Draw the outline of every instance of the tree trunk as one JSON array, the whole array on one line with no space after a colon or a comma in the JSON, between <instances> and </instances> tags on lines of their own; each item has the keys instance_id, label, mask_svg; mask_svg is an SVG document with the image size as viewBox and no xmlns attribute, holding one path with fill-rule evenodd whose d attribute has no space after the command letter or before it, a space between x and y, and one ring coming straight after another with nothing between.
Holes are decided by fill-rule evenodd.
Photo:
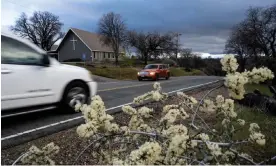
<instances>
[{"instance_id":1,"label":"tree trunk","mask_svg":"<svg viewBox=\"0 0 276 166\"><path fill-rule=\"evenodd\" d=\"M116 51L114 52L115 56L115 65L117 66L119 64L118 59L119 55L118 51Z\"/></svg>"},{"instance_id":2,"label":"tree trunk","mask_svg":"<svg viewBox=\"0 0 276 166\"><path fill-rule=\"evenodd\" d=\"M276 58L276 49L275 51L274 43L271 43L272 57L275 58Z\"/></svg>"},{"instance_id":3,"label":"tree trunk","mask_svg":"<svg viewBox=\"0 0 276 166\"><path fill-rule=\"evenodd\" d=\"M147 65L147 62L148 58L147 53L144 53L144 64Z\"/></svg>"},{"instance_id":4,"label":"tree trunk","mask_svg":"<svg viewBox=\"0 0 276 166\"><path fill-rule=\"evenodd\" d=\"M247 58L241 57L240 68L240 72L244 72L245 71L246 59Z\"/></svg>"}]
</instances>

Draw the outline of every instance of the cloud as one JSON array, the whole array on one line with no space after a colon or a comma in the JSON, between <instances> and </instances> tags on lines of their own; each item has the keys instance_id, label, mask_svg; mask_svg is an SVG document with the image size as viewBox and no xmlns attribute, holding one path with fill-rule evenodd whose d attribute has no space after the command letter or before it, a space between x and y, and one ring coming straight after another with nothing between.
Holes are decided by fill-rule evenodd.
<instances>
[{"instance_id":1,"label":"cloud","mask_svg":"<svg viewBox=\"0 0 276 166\"><path fill-rule=\"evenodd\" d=\"M20 1L12 0L6 0L1 2L2 26L12 25L16 19L20 16L21 12L26 12L29 16L34 10L49 11L59 16L64 25L63 30L67 31L69 27L74 27L90 31L97 32L97 23L100 17L105 13L112 11L121 14L129 29L135 29L139 31L152 31L156 30L162 32L173 31L182 33L180 41L184 47L192 48L195 52L222 53L223 51L225 42L232 26L242 20L245 16L246 10L251 6L267 6L275 3L275 0L189 0L77 0L28 0Z\"/></svg>"}]
</instances>

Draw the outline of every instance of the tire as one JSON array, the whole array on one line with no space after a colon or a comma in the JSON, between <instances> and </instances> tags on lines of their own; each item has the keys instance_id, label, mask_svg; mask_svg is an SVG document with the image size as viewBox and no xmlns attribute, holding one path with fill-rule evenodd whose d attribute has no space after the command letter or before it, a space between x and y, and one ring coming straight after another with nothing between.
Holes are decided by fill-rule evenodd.
<instances>
[{"instance_id":1,"label":"tire","mask_svg":"<svg viewBox=\"0 0 276 166\"><path fill-rule=\"evenodd\" d=\"M168 73L166 77L166 79L167 81L170 77L170 73Z\"/></svg>"},{"instance_id":2,"label":"tire","mask_svg":"<svg viewBox=\"0 0 276 166\"><path fill-rule=\"evenodd\" d=\"M140 77L138 77L138 81L142 81L142 78Z\"/></svg>"},{"instance_id":3,"label":"tire","mask_svg":"<svg viewBox=\"0 0 276 166\"><path fill-rule=\"evenodd\" d=\"M69 113L76 113L75 109L75 105L79 102L82 104L87 104L88 102L89 94L89 90L86 84L82 82L78 81L77 81L69 84L65 89L62 100L60 103L60 107L62 112Z\"/></svg>"},{"instance_id":4,"label":"tire","mask_svg":"<svg viewBox=\"0 0 276 166\"><path fill-rule=\"evenodd\" d=\"M156 74L155 77L154 81L158 81L159 79L159 74Z\"/></svg>"}]
</instances>

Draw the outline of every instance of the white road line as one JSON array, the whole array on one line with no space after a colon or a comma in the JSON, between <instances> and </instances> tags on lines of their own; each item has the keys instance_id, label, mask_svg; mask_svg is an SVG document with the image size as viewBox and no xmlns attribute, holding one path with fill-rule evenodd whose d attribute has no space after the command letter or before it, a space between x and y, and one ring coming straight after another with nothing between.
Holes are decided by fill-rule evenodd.
<instances>
[{"instance_id":1,"label":"white road line","mask_svg":"<svg viewBox=\"0 0 276 166\"><path fill-rule=\"evenodd\" d=\"M206 83L197 85L184 88L173 91L168 92L168 94L174 93L180 91L186 90L198 87L211 84L217 82L221 80L217 80L215 81Z\"/></svg>"},{"instance_id":2,"label":"white road line","mask_svg":"<svg viewBox=\"0 0 276 166\"><path fill-rule=\"evenodd\" d=\"M18 133L5 137L1 138L1 141L7 140L13 138L24 135L25 134L26 134L37 131L47 128L49 128L55 126L72 121L77 120L83 118L83 116L77 116L77 117L61 121L51 124L40 127L33 129L27 130L23 132ZM221 80L217 80L215 81L214 81L202 84L197 85L184 88L183 88L176 90L168 92L167 93L169 94L174 93L180 91L186 90L198 87L210 84L220 81ZM105 111L107 111L122 107L122 106L132 104L132 102L124 104L109 108Z\"/></svg>"},{"instance_id":3,"label":"white road line","mask_svg":"<svg viewBox=\"0 0 276 166\"><path fill-rule=\"evenodd\" d=\"M98 82L98 84L106 84L115 83L119 83L117 82Z\"/></svg>"}]
</instances>

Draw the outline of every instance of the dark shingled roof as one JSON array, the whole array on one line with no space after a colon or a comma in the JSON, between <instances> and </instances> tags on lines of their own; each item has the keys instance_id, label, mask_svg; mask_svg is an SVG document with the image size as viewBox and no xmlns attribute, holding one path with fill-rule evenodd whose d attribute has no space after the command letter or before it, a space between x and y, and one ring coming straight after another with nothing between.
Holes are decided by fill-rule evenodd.
<instances>
[{"instance_id":1,"label":"dark shingled roof","mask_svg":"<svg viewBox=\"0 0 276 166\"><path fill-rule=\"evenodd\" d=\"M58 47L58 45L52 45L50 52L51 51L55 51Z\"/></svg>"},{"instance_id":2,"label":"dark shingled roof","mask_svg":"<svg viewBox=\"0 0 276 166\"><path fill-rule=\"evenodd\" d=\"M80 38L80 39L90 50L95 51L109 52L113 52L113 51L112 47L107 46L103 44L102 43L100 40L100 35L98 34L86 31L75 28L70 28L68 32L71 30L76 35ZM120 52L123 52L123 49L120 48ZM66 37L65 35L64 39ZM62 41L61 42L62 44Z\"/></svg>"}]
</instances>

